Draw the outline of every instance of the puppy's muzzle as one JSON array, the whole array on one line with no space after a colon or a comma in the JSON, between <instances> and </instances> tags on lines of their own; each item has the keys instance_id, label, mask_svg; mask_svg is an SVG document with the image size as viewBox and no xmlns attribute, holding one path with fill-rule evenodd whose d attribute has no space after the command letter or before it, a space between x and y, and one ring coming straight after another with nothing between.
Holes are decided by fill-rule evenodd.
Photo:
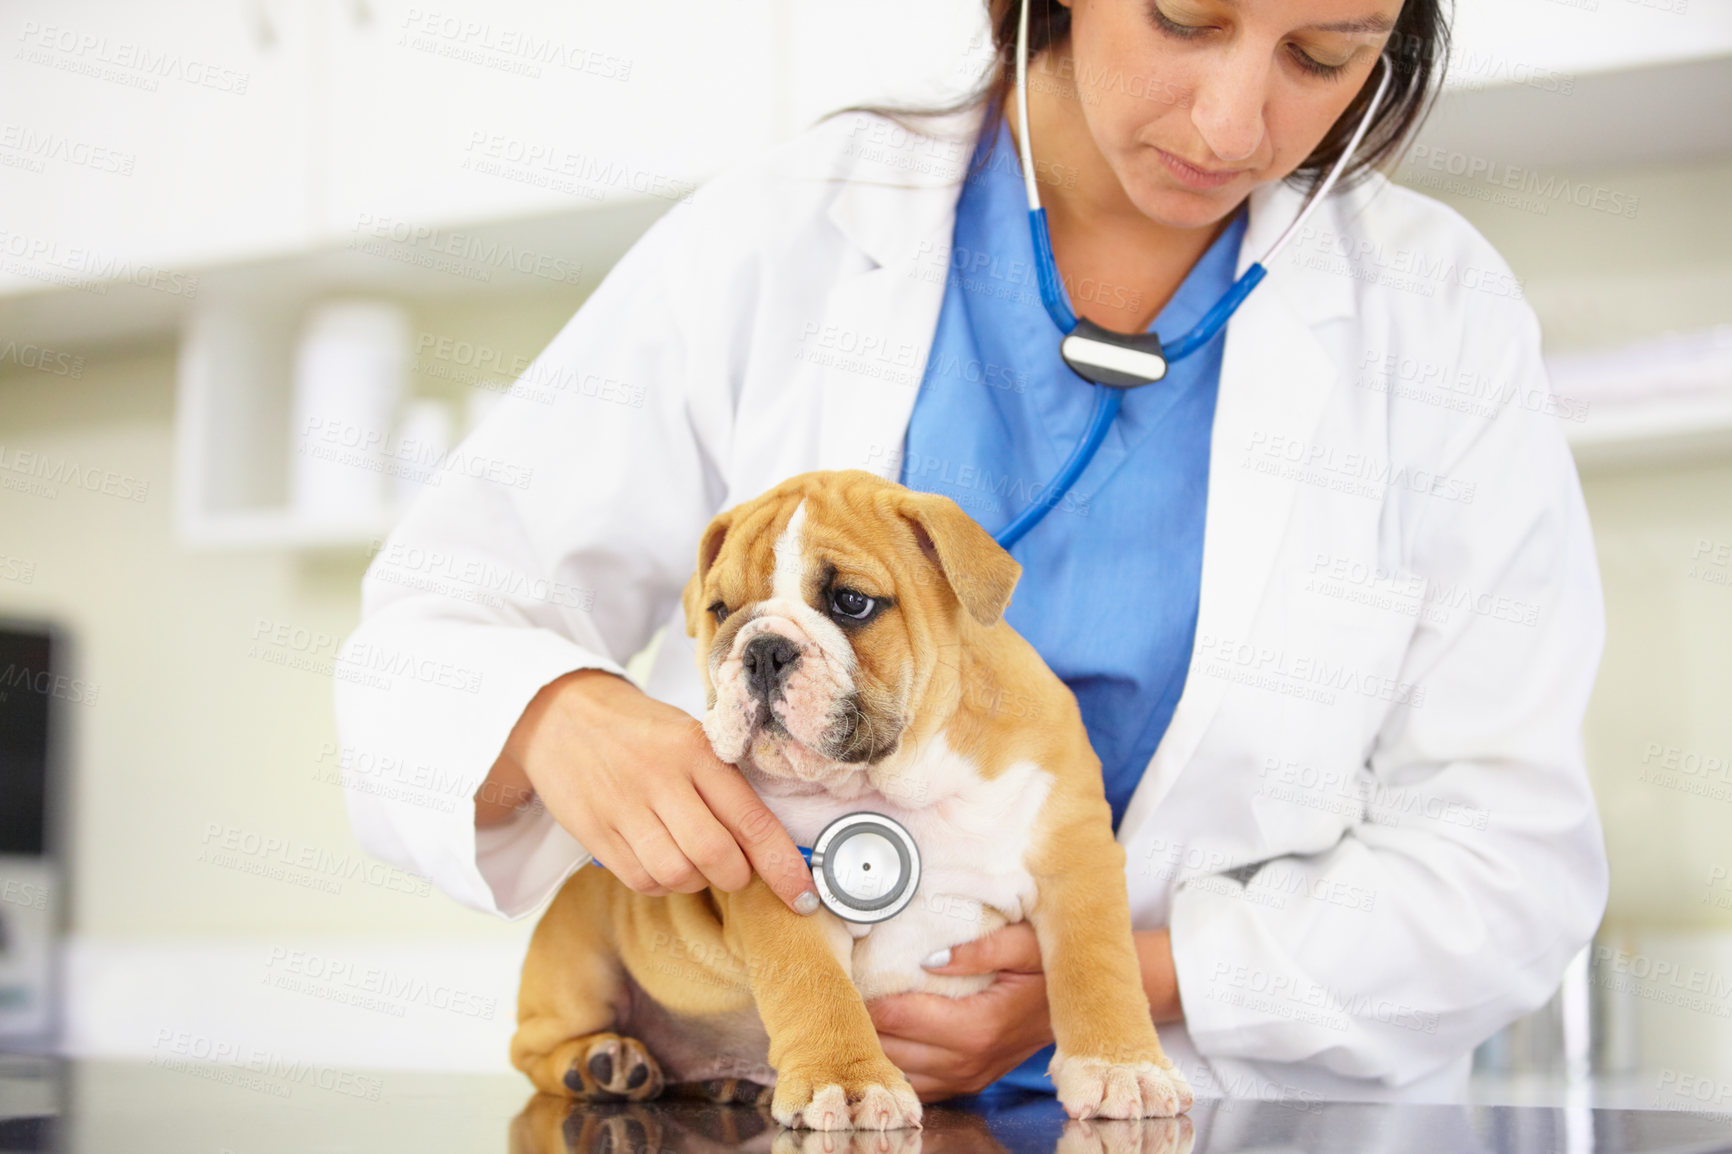
<instances>
[{"instance_id":1,"label":"puppy's muzzle","mask_svg":"<svg viewBox=\"0 0 1732 1154\"><path fill-rule=\"evenodd\" d=\"M800 660L798 649L789 638L775 633L765 633L755 638L747 644L741 656L742 669L751 695L767 704L782 696L784 686Z\"/></svg>"}]
</instances>

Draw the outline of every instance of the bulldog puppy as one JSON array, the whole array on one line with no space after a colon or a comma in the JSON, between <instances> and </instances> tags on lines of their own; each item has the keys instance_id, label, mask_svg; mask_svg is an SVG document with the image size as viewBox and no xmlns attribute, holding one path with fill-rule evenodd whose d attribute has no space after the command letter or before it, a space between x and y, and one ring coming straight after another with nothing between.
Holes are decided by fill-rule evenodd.
<instances>
[{"instance_id":1,"label":"bulldog puppy","mask_svg":"<svg viewBox=\"0 0 1732 1154\"><path fill-rule=\"evenodd\" d=\"M1115 842L1100 769L1072 693L1002 617L1021 567L956 503L856 471L804 473L716 517L703 534L682 603L708 699L703 725L719 758L737 766L798 844L808 846L835 817L865 809L899 820L917 841L923 866L915 898L895 916L867 926L844 921L825 909L805 918L791 911L758 876L742 891L642 896L602 869L580 868L561 888L535 930L524 967L511 1061L547 1094L641 1101L671 1088L727 1101L762 1102L783 1126L828 1129L919 1127L921 1103L880 1046L865 1000L912 989L963 997L992 985L995 975L929 975L919 964L930 953L1026 919L1039 942L1057 1051L1047 1069L1072 1118L1170 1116L1190 1108L1193 1093L1159 1045L1134 948L1122 848Z\"/></svg>"}]
</instances>

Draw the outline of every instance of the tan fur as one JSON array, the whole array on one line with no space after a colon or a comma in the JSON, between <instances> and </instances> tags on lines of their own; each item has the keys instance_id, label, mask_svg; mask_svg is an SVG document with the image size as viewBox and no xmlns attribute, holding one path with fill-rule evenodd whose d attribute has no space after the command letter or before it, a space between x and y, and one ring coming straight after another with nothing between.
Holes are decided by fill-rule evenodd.
<instances>
[{"instance_id":1,"label":"tan fur","mask_svg":"<svg viewBox=\"0 0 1732 1154\"><path fill-rule=\"evenodd\" d=\"M802 500L806 506L804 559L835 567L855 590L896 601L875 623L852 635L864 741L885 743L884 755L857 768L889 797L917 764L922 745L938 734L990 781L1015 763L1032 761L1052 775L1052 786L1023 860L1039 891L1028 917L1040 945L1057 1050L1050 1069L1061 1101L1074 1117L1169 1116L1190 1106L1191 1092L1159 1046L1132 939L1123 850L1114 839L1099 766L1071 692L1002 617L1021 567L955 503L853 470L804 474L716 517L698 543L697 567L681 599L711 706L710 654L724 652L751 604L770 597L775 543ZM629 1011L626 975L685 1029L713 1032L711 1050L761 1030L777 1121L825 1129L919 1125L920 1111L909 1084L885 1056L849 970L854 936L827 910L805 918L791 912L759 877L741 891L646 897L604 871L585 867L569 878L536 929L524 969L511 1061L548 1094L586 1093L594 1079L567 1075L600 1045L619 1051L611 1033ZM804 570L802 595L817 606L817 565ZM719 624L708 608L719 601L733 612Z\"/></svg>"}]
</instances>

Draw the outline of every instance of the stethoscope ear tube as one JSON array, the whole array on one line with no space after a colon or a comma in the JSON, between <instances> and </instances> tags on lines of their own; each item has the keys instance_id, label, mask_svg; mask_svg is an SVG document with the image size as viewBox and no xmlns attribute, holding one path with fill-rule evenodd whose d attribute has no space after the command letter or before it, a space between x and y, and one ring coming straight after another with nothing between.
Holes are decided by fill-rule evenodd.
<instances>
[{"instance_id":1,"label":"stethoscope ear tube","mask_svg":"<svg viewBox=\"0 0 1732 1154\"><path fill-rule=\"evenodd\" d=\"M1040 205L1028 118L1028 40L1029 0L1021 0L1015 66L1020 158L1029 209L1029 222L1038 285L1043 305L1062 335L1059 349L1062 359L1080 377L1096 385L1096 411L1084 436L1048 487L994 537L1003 548L1010 549L1064 498L1097 452L1121 406L1122 391L1165 379L1170 365L1207 345L1264 277L1269 264L1336 184L1382 105L1393 75L1393 63L1386 52L1380 58L1381 75L1376 89L1347 144L1326 177L1286 229L1258 262L1254 260L1190 331L1165 347L1156 333L1119 334L1076 315L1070 305L1053 256L1045 209Z\"/></svg>"}]
</instances>

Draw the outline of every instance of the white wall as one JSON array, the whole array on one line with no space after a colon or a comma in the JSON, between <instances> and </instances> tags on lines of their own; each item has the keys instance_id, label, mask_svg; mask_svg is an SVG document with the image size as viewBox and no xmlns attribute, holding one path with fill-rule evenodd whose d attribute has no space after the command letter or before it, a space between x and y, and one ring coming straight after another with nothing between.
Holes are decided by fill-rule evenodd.
<instances>
[{"instance_id":1,"label":"white wall","mask_svg":"<svg viewBox=\"0 0 1732 1154\"><path fill-rule=\"evenodd\" d=\"M334 740L329 669L336 645L355 625L364 554L307 555L276 551L191 552L176 543L170 524L175 347L163 342L91 354L79 379L13 369L0 378L0 442L8 453L41 452L148 482L142 503L63 487L54 498L0 489L3 552L33 566L30 582L0 580L0 612L62 622L77 647L78 675L101 688L93 705L68 707L74 735L73 930L105 936L335 932L386 934L497 934L500 924L456 907L441 896L395 892L398 882L347 881L336 894L200 861L210 833L231 827L285 841L287 852L356 853L329 754ZM418 314L419 331L464 336L514 351L536 352L576 304L569 296L497 303L474 311ZM279 624L291 630L287 644L270 641Z\"/></svg>"}]
</instances>

